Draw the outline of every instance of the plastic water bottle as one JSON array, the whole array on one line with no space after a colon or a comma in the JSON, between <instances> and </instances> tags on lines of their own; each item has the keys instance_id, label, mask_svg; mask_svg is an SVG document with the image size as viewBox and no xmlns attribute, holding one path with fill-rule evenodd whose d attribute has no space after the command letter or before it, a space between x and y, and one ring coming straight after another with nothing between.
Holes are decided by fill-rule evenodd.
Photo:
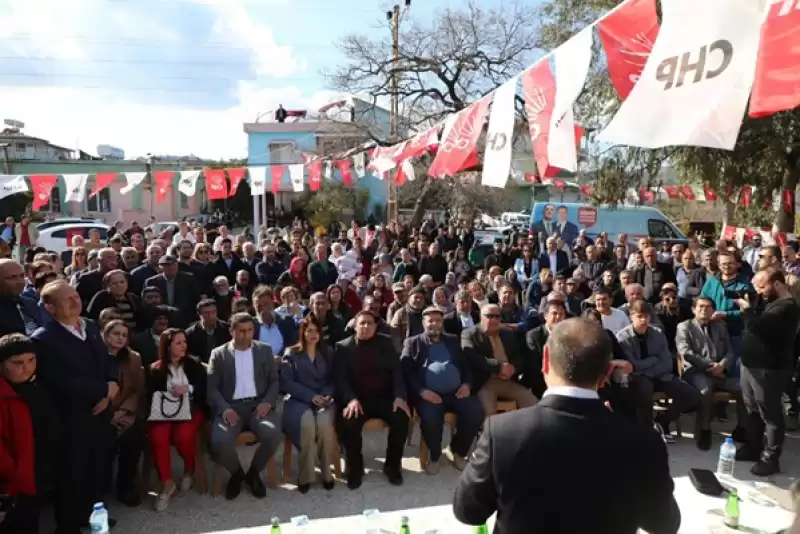
<instances>
[{"instance_id":1,"label":"plastic water bottle","mask_svg":"<svg viewBox=\"0 0 800 534\"><path fill-rule=\"evenodd\" d=\"M728 437L722 445L720 449L717 468L717 474L720 475L734 477L736 448L732 438Z\"/></svg>"},{"instance_id":2,"label":"plastic water bottle","mask_svg":"<svg viewBox=\"0 0 800 534\"><path fill-rule=\"evenodd\" d=\"M401 524L399 534L411 534L411 531L409 525L409 521L408 517L404 516L401 519Z\"/></svg>"},{"instance_id":3,"label":"plastic water bottle","mask_svg":"<svg viewBox=\"0 0 800 534\"><path fill-rule=\"evenodd\" d=\"M375 509L368 509L363 512L362 517L364 521L364 534L380 534L380 520L381 518L379 510Z\"/></svg>"},{"instance_id":4,"label":"plastic water bottle","mask_svg":"<svg viewBox=\"0 0 800 534\"><path fill-rule=\"evenodd\" d=\"M93 505L93 510L89 518L90 532L93 534L108 534L109 530L108 513L103 502L98 502Z\"/></svg>"},{"instance_id":5,"label":"plastic water bottle","mask_svg":"<svg viewBox=\"0 0 800 534\"><path fill-rule=\"evenodd\" d=\"M486 523L483 524L475 527L474 528L474 534L488 534L489 532L488 527Z\"/></svg>"},{"instance_id":6,"label":"plastic water bottle","mask_svg":"<svg viewBox=\"0 0 800 534\"><path fill-rule=\"evenodd\" d=\"M271 523L270 534L280 534L281 532L280 524L280 520L278 517L274 517L271 519Z\"/></svg>"}]
</instances>

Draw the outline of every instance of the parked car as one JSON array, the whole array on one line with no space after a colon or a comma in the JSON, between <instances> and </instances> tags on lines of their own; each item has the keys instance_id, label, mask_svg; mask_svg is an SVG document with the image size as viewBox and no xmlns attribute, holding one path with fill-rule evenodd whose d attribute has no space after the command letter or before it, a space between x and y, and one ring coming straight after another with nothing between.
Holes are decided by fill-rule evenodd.
<instances>
[{"instance_id":1,"label":"parked car","mask_svg":"<svg viewBox=\"0 0 800 534\"><path fill-rule=\"evenodd\" d=\"M102 223L90 222L83 222L79 223L70 223L59 226L52 226L41 231L36 244L45 248L49 251L60 253L70 248L71 240L74 235L81 235L88 240L89 236L89 231L93 229L99 230L100 234L100 239L105 243L110 226Z\"/></svg>"},{"instance_id":2,"label":"parked car","mask_svg":"<svg viewBox=\"0 0 800 534\"><path fill-rule=\"evenodd\" d=\"M49 228L73 224L92 223L102 223L104 222L98 219L79 217L66 217L40 223L37 228L40 232Z\"/></svg>"}]
</instances>

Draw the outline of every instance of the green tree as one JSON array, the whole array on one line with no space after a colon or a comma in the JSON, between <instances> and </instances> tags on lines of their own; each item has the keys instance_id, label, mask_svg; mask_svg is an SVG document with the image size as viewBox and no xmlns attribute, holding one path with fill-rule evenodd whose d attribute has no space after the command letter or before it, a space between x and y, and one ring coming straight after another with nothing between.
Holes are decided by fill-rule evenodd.
<instances>
[{"instance_id":1,"label":"green tree","mask_svg":"<svg viewBox=\"0 0 800 534\"><path fill-rule=\"evenodd\" d=\"M332 89L358 95L366 95L375 105L394 95L390 81L393 72L398 76L397 96L402 116L400 129L423 129L434 124L449 114L462 110L527 67L533 61L537 48L536 30L537 26L536 14L530 7L514 3L505 5L499 9L481 9L472 1L462 8L442 10L426 21L411 18L401 21L399 36L398 67L394 68L391 32L385 20L380 23L385 29L383 38L371 38L363 34L348 35L337 44L347 61L326 75ZM424 165L417 174L420 184L415 205L415 220L419 220L436 195L424 171L430 165ZM380 145L389 145L391 140L375 135L374 129L370 134Z\"/></svg>"},{"instance_id":2,"label":"green tree","mask_svg":"<svg viewBox=\"0 0 800 534\"><path fill-rule=\"evenodd\" d=\"M758 186L754 206L764 207L764 195L776 190L796 190L800 176L800 142L797 131L800 121L800 111L794 110L759 119L745 118L737 143L733 151L718 150L699 147L681 147L657 150L646 150L626 147L594 148L588 159L590 170L598 175L594 190L598 201L609 202L620 201L629 187L647 187L657 185L656 178L662 165L669 162L688 183L706 184L724 196L729 190L734 198L743 185ZM551 50L619 4L622 0L550 0L537 11L541 22L537 44L542 49ZM579 120L591 130L596 131L604 127L620 104L607 75L603 54L596 54L587 85L577 104ZM778 208L774 220L781 231L793 231L795 215L793 205L790 213ZM749 216L729 203L729 215L741 216L743 224L753 223Z\"/></svg>"},{"instance_id":3,"label":"green tree","mask_svg":"<svg viewBox=\"0 0 800 534\"><path fill-rule=\"evenodd\" d=\"M335 221L343 222L347 216L361 220L366 219L365 209L369 200L368 190L349 187L337 182L323 181L320 186L320 190L315 192L305 191L299 200L304 212L314 226L322 226L327 228Z\"/></svg>"}]
</instances>

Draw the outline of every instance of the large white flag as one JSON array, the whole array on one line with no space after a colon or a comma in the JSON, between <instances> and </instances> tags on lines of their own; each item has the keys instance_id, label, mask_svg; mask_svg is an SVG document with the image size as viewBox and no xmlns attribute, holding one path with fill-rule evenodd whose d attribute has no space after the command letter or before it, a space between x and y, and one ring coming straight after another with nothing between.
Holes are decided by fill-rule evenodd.
<instances>
[{"instance_id":1,"label":"large white flag","mask_svg":"<svg viewBox=\"0 0 800 534\"><path fill-rule=\"evenodd\" d=\"M178 190L187 197L193 197L196 193L196 186L200 175L202 171L200 170L189 170L187 171L181 171L178 186Z\"/></svg>"},{"instance_id":2,"label":"large white flag","mask_svg":"<svg viewBox=\"0 0 800 534\"><path fill-rule=\"evenodd\" d=\"M481 184L485 186L504 188L508 178L511 164L513 133L515 118L515 98L518 79L516 76L495 90L486 138Z\"/></svg>"},{"instance_id":3,"label":"large white flag","mask_svg":"<svg viewBox=\"0 0 800 534\"><path fill-rule=\"evenodd\" d=\"M658 37L640 78L610 123L598 137L598 141L647 148L681 145L686 146L701 146L731 150L735 145L753 82L763 16L756 3L749 0L671 0L662 3L663 21Z\"/></svg>"},{"instance_id":4,"label":"large white flag","mask_svg":"<svg viewBox=\"0 0 800 534\"><path fill-rule=\"evenodd\" d=\"M0 175L0 199L1 199L14 194L28 192L29 188L24 176L25 175Z\"/></svg>"},{"instance_id":5,"label":"large white flag","mask_svg":"<svg viewBox=\"0 0 800 534\"><path fill-rule=\"evenodd\" d=\"M64 180L66 189L65 200L67 202L83 202L85 196L89 174L68 174L62 176Z\"/></svg>"},{"instance_id":6,"label":"large white flag","mask_svg":"<svg viewBox=\"0 0 800 534\"><path fill-rule=\"evenodd\" d=\"M556 90L548 137L548 157L549 165L573 172L577 170L577 157L573 105L583 89L591 62L593 37L592 27L588 27L557 48L554 53Z\"/></svg>"},{"instance_id":7,"label":"large white flag","mask_svg":"<svg viewBox=\"0 0 800 534\"><path fill-rule=\"evenodd\" d=\"M302 164L292 164L288 166L290 176L290 180L294 191L299 193L304 191L304 179L305 166Z\"/></svg>"},{"instance_id":8,"label":"large white flag","mask_svg":"<svg viewBox=\"0 0 800 534\"><path fill-rule=\"evenodd\" d=\"M248 167L248 171L250 178L251 195L256 196L263 195L266 190L266 180L267 166L260 166L258 167Z\"/></svg>"},{"instance_id":9,"label":"large white flag","mask_svg":"<svg viewBox=\"0 0 800 534\"><path fill-rule=\"evenodd\" d=\"M147 172L124 172L127 181L126 186L120 189L120 194L124 195L129 193L143 182L147 176Z\"/></svg>"}]
</instances>

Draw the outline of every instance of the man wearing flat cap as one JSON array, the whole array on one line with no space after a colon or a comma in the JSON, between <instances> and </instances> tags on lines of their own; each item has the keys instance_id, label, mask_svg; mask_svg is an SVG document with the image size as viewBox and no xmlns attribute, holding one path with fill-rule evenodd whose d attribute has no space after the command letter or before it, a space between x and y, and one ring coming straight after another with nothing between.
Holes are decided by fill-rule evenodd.
<instances>
[{"instance_id":1,"label":"man wearing flat cap","mask_svg":"<svg viewBox=\"0 0 800 534\"><path fill-rule=\"evenodd\" d=\"M471 369L463 354L459 337L443 332L443 309L436 307L428 307L422 312L424 333L405 339L400 361L409 401L419 414L422 434L430 452L429 462L424 467L430 476L438 473L442 451L442 441L445 412L455 413L457 422L447 455L458 470L463 470L467 462L466 458L472 443L483 421L484 413L480 401L473 394Z\"/></svg>"},{"instance_id":2,"label":"man wearing flat cap","mask_svg":"<svg viewBox=\"0 0 800 534\"><path fill-rule=\"evenodd\" d=\"M146 280L145 287L157 287L161 292L164 298L164 304L177 308L186 324L192 323L196 318L196 306L199 301L199 294L198 285L194 280L194 275L179 271L177 258L171 255L165 255L160 258L158 263L161 273Z\"/></svg>"}]
</instances>

